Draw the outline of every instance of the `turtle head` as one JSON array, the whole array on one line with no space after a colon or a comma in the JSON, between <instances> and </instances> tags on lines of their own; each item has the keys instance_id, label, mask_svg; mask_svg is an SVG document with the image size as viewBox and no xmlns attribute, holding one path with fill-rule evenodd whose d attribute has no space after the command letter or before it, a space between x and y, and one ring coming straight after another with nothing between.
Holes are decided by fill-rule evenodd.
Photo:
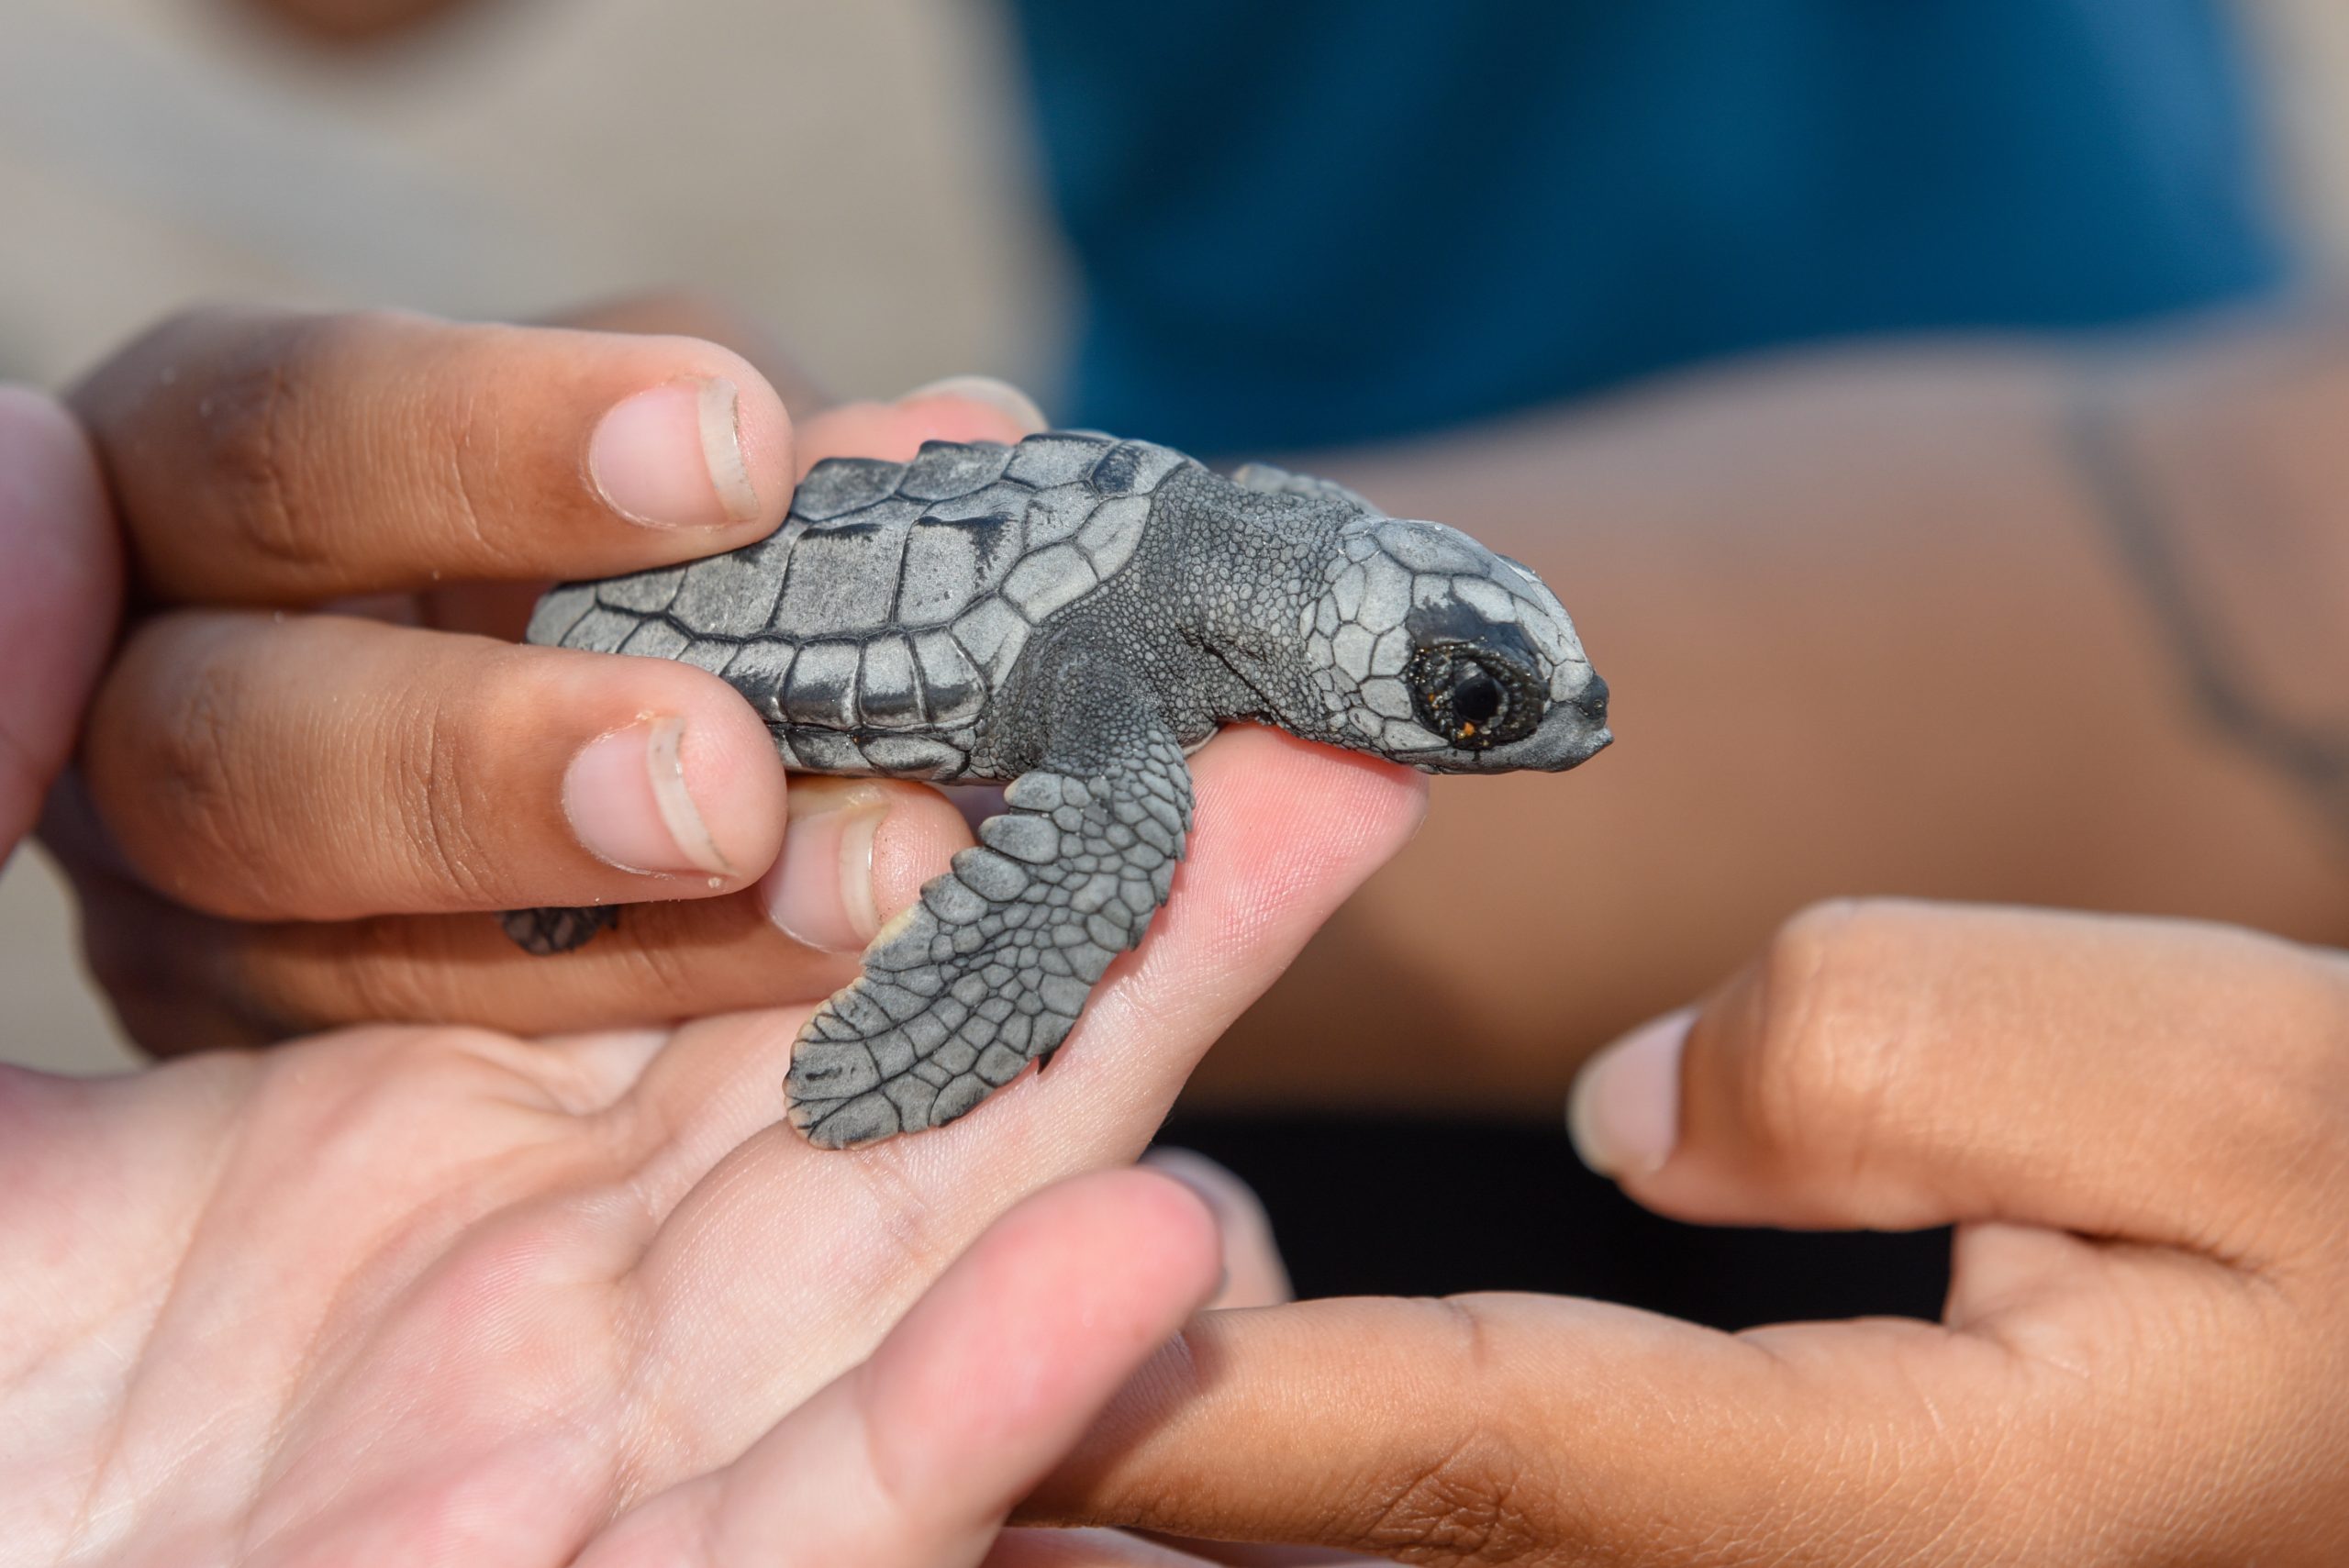
<instances>
[{"instance_id":1,"label":"turtle head","mask_svg":"<svg viewBox=\"0 0 2349 1568\"><path fill-rule=\"evenodd\" d=\"M1329 706L1327 738L1341 745L1442 773L1562 771L1586 760L1609 743L1606 684L1594 673L1561 603L1531 571L1441 523L1365 517L1341 529L1320 596L1307 609L1307 659L1316 687Z\"/></svg>"}]
</instances>

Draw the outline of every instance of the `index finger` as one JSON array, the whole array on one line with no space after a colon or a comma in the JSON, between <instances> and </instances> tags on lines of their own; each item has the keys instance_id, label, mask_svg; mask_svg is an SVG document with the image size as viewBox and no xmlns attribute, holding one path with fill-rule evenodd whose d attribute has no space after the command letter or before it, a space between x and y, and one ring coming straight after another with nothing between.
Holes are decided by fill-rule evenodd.
<instances>
[{"instance_id":1,"label":"index finger","mask_svg":"<svg viewBox=\"0 0 2349 1568\"><path fill-rule=\"evenodd\" d=\"M2331 1215L2312 1218L2275 1196L2343 1173L2341 1129L2349 1108L2349 1055L2340 1049L2349 996L2338 962L2268 937L2193 922L1887 902L1828 904L1797 917L1693 1018L1640 1031L1593 1058L1576 1089L1576 1121L1586 1151L1647 1207L1692 1222L1889 1230L1993 1220L2167 1247L2254 1267L2322 1250L2335 1234Z\"/></svg>"},{"instance_id":2,"label":"index finger","mask_svg":"<svg viewBox=\"0 0 2349 1568\"><path fill-rule=\"evenodd\" d=\"M1901 1320L1789 1327L1732 1336L1622 1307L1575 1299L1490 1294L1438 1300L1330 1300L1201 1315L1128 1385L1090 1433L1020 1510L1037 1523L1107 1525L1219 1540L1307 1543L1427 1563L1603 1562L1685 1565L1791 1562L1929 1562L1940 1505L1982 1448L1995 1448L2018 1388L2009 1359L1992 1343ZM1793 1541L1818 1551L1779 1555Z\"/></svg>"},{"instance_id":3,"label":"index finger","mask_svg":"<svg viewBox=\"0 0 2349 1568\"><path fill-rule=\"evenodd\" d=\"M322 314L216 307L189 313L161 325L98 369L71 399L89 427L131 543L134 583L157 601L285 605L467 579L519 580L605 575L699 557L763 538L783 517L794 477L791 421L774 388L740 355L699 339L453 323L396 313Z\"/></svg>"}]
</instances>

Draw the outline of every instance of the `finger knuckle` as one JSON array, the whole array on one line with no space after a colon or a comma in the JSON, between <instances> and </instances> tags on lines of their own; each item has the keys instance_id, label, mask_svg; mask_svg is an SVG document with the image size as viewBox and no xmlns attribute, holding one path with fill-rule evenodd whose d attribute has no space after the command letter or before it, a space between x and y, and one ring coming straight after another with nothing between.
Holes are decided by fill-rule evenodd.
<instances>
[{"instance_id":1,"label":"finger knuckle","mask_svg":"<svg viewBox=\"0 0 2349 1568\"><path fill-rule=\"evenodd\" d=\"M1377 1517L1362 1533L1361 1544L1378 1554L1423 1562L1470 1562L1495 1566L1539 1558L1545 1549L1546 1533L1519 1495L1524 1471L1520 1454L1481 1432L1431 1460L1424 1468L1405 1478L1384 1502Z\"/></svg>"},{"instance_id":2,"label":"finger knuckle","mask_svg":"<svg viewBox=\"0 0 2349 1568\"><path fill-rule=\"evenodd\" d=\"M2275 939L2241 931L2221 934L2238 947L2236 995L2224 995L2239 1014L2260 1018L2265 1027L2244 1032L2243 1063L2221 1082L2232 1099L2232 1118L2243 1161L2288 1170L2304 1178L2333 1180L2349 1162L2349 1142L2343 1130L2349 1118L2349 970ZM2201 1102L2207 1124L2212 1107L2206 1086ZM2214 1018L2210 1032L2217 1032L2228 1020Z\"/></svg>"},{"instance_id":3,"label":"finger knuckle","mask_svg":"<svg viewBox=\"0 0 2349 1568\"><path fill-rule=\"evenodd\" d=\"M466 340L446 332L432 352L435 371L396 411L403 487L415 498L415 516L430 520L433 536L460 558L492 562L510 553L501 545L498 517L513 509L518 480L495 427L494 409L484 406L482 378L468 361L503 333L501 328L479 328ZM530 506L551 512L565 498L561 493L532 496ZM570 485L576 477L565 472L562 483Z\"/></svg>"},{"instance_id":4,"label":"finger knuckle","mask_svg":"<svg viewBox=\"0 0 2349 1568\"><path fill-rule=\"evenodd\" d=\"M157 837L177 847L174 858L197 867L224 867L248 861L258 824L252 820L249 752L253 731L246 720L250 706L247 675L233 661L199 659L181 671L172 700L156 705L151 751L152 768L140 790L160 806Z\"/></svg>"},{"instance_id":5,"label":"finger knuckle","mask_svg":"<svg viewBox=\"0 0 2349 1568\"><path fill-rule=\"evenodd\" d=\"M1858 901L1835 901L1809 907L1783 924L1765 951L1747 1037L1752 1046L1736 1080L1744 1102L1747 1130L1765 1153L1814 1165L1839 1147L1849 1158L1859 1159L1884 1112L1887 1090L1898 1071L1895 1031L1869 1026L1853 999L1868 995L1887 945L1904 940L1905 917L1897 908Z\"/></svg>"},{"instance_id":6,"label":"finger knuckle","mask_svg":"<svg viewBox=\"0 0 2349 1568\"><path fill-rule=\"evenodd\" d=\"M545 531L545 522L574 513L588 480L581 456L546 420L551 389L567 385L560 371L550 383L547 367L559 366L540 329L493 324L454 324L399 316L389 329L399 333L397 359L406 371L395 395L378 402L395 457L386 466L401 528L431 545L441 566L549 572L557 554L575 548L575 539L556 540Z\"/></svg>"},{"instance_id":7,"label":"finger knuckle","mask_svg":"<svg viewBox=\"0 0 2349 1568\"><path fill-rule=\"evenodd\" d=\"M1488 1414L1503 1406L1477 1398L1463 1405L1475 1414L1440 1447L1387 1483L1356 1532L1357 1543L1383 1556L1416 1562L1506 1564L1542 1559L1553 1544L1548 1504L1538 1499L1541 1466L1518 1438ZM1471 1303L1446 1300L1428 1304L1451 1318L1460 1340L1455 1359L1463 1375L1475 1383L1491 1362L1482 1317Z\"/></svg>"},{"instance_id":8,"label":"finger knuckle","mask_svg":"<svg viewBox=\"0 0 2349 1568\"><path fill-rule=\"evenodd\" d=\"M2233 929L2223 934L2243 949L2254 992L2269 1005L2274 1026L2263 1034L2264 1047L2282 1076L2314 1093L2308 1096L2339 1106L2349 1089L2349 968L2339 960L2258 932Z\"/></svg>"},{"instance_id":9,"label":"finger knuckle","mask_svg":"<svg viewBox=\"0 0 2349 1568\"><path fill-rule=\"evenodd\" d=\"M415 875L439 896L465 906L494 907L499 903L493 853L495 804L484 798L473 728L430 696L419 696L395 707L390 717L392 735L387 746L392 808Z\"/></svg>"},{"instance_id":10,"label":"finger knuckle","mask_svg":"<svg viewBox=\"0 0 2349 1568\"><path fill-rule=\"evenodd\" d=\"M304 494L305 417L335 364L356 340L373 329L371 318L359 315L289 315L266 317L233 336L195 409L201 458L226 500L232 536L263 561L298 569L316 568L332 557L335 508Z\"/></svg>"}]
</instances>

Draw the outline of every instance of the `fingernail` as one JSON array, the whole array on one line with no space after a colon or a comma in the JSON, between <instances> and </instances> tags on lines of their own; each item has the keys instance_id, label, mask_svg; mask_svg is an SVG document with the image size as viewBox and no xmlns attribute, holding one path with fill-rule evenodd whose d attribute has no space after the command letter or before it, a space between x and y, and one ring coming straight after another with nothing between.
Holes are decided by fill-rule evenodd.
<instances>
[{"instance_id":1,"label":"fingernail","mask_svg":"<svg viewBox=\"0 0 2349 1568\"><path fill-rule=\"evenodd\" d=\"M1609 1177L1653 1174L1667 1162L1677 1140L1681 1059L1695 1011L1687 1008L1649 1023L1603 1049L1586 1063L1572 1088L1567 1107L1567 1129L1579 1158L1595 1173Z\"/></svg>"},{"instance_id":2,"label":"fingernail","mask_svg":"<svg viewBox=\"0 0 2349 1568\"><path fill-rule=\"evenodd\" d=\"M1186 1186L1201 1199L1220 1226L1230 1219L1230 1197L1221 1183L1232 1179L1229 1173L1204 1157L1186 1149L1157 1146L1145 1151L1137 1162Z\"/></svg>"},{"instance_id":3,"label":"fingernail","mask_svg":"<svg viewBox=\"0 0 2349 1568\"><path fill-rule=\"evenodd\" d=\"M664 715L603 735L582 748L565 773L562 794L564 810L581 843L596 857L620 869L644 873L733 874L733 869L714 842L686 785L682 757L683 719Z\"/></svg>"},{"instance_id":4,"label":"fingernail","mask_svg":"<svg viewBox=\"0 0 2349 1568\"><path fill-rule=\"evenodd\" d=\"M1222 1238L1226 1253L1220 1264L1218 1280L1203 1304L1203 1310L1215 1308L1228 1298L1234 1279L1229 1253L1233 1228L1228 1195L1219 1191L1214 1178L1199 1168L1212 1163L1185 1149L1152 1148L1141 1156L1138 1163L1185 1186L1204 1204Z\"/></svg>"},{"instance_id":5,"label":"fingernail","mask_svg":"<svg viewBox=\"0 0 2349 1568\"><path fill-rule=\"evenodd\" d=\"M773 923L792 939L817 951L860 952L876 934L880 926L872 880L876 831L888 811L887 793L874 785L837 780L794 779L788 798L788 816L782 855L759 883L759 894Z\"/></svg>"},{"instance_id":6,"label":"fingernail","mask_svg":"<svg viewBox=\"0 0 2349 1568\"><path fill-rule=\"evenodd\" d=\"M1001 413L1026 431L1038 432L1049 428L1049 421L1041 407L1027 395L1007 382L985 375L963 374L936 380L902 395L900 403L933 396L955 396L982 404Z\"/></svg>"},{"instance_id":7,"label":"fingernail","mask_svg":"<svg viewBox=\"0 0 2349 1568\"><path fill-rule=\"evenodd\" d=\"M588 450L589 476L601 495L616 511L642 525L668 528L705 528L743 521L758 515L758 502L744 459L739 429L737 387L729 379L680 379L631 395L608 410L596 428Z\"/></svg>"}]
</instances>

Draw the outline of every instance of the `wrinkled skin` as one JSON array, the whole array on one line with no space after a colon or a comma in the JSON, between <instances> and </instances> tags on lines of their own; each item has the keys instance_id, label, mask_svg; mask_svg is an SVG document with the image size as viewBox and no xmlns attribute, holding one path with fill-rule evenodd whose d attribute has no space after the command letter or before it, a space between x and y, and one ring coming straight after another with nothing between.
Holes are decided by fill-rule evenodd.
<instances>
[{"instance_id":1,"label":"wrinkled skin","mask_svg":"<svg viewBox=\"0 0 2349 1568\"><path fill-rule=\"evenodd\" d=\"M924 1394L890 1396L879 1369L839 1384L963 1251L1022 1197L1056 1179L1130 1161L1150 1136L1198 1051L1279 969L1320 917L1408 831L1419 795L1407 776L1246 731L1201 753L1201 825L1181 905L1106 991L1050 1074L937 1136L852 1157L821 1153L774 1121L797 1010L531 1043L467 1029L366 1028L251 1053L208 1053L114 1082L0 1079L0 1319L9 1326L0 1372L0 1535L31 1562L170 1563L974 1562L1001 1514L1131 1365L1215 1287L1213 1233L1193 1202L1162 1189L1049 1195L1082 1213L1038 1216L939 1290L974 1304L937 1308L896 1356ZM852 1465L861 1429L896 1432L914 1457ZM1157 1561L1156 1549L1109 1542L1090 1562Z\"/></svg>"},{"instance_id":2,"label":"wrinkled skin","mask_svg":"<svg viewBox=\"0 0 2349 1568\"><path fill-rule=\"evenodd\" d=\"M263 1043L341 1022L456 1020L535 1034L820 999L846 981L880 917L972 840L959 812L936 792L891 782L787 784L763 724L721 681L685 667L512 646L546 581L690 559L772 530L798 473L829 454L906 456L929 439L1016 439L1041 418L1009 387L964 380L898 399L788 412L775 387L742 357L696 338L442 322L409 315L206 309L163 322L96 368L71 397L95 450L137 607L83 724L73 770L47 805L42 839L74 880L90 964L131 1037L154 1052ZM637 450L621 496L671 521L635 521L597 480L598 442L618 412L647 394L710 381L733 387L737 467L755 501L739 516L719 509L691 429L671 452ZM626 765L595 775L608 821L582 818L574 784L596 744L667 725L709 872L674 842ZM586 960L552 971L512 949L483 912L525 905L659 899ZM106 628L75 620L67 645Z\"/></svg>"},{"instance_id":3,"label":"wrinkled skin","mask_svg":"<svg viewBox=\"0 0 2349 1568\"><path fill-rule=\"evenodd\" d=\"M0 1071L0 1555L34 1563L731 1564L860 1562L881 1568L1197 1562L1171 1548L1105 1532L999 1532L1003 1514L1135 1364L1215 1288L1218 1265L1259 1301L1279 1289L1263 1225L1225 1195L1226 1256L1201 1203L1157 1176L1115 1170L1141 1147L1197 1054L1414 822L1423 796L1414 779L1256 733L1231 735L1200 757L1201 829L1186 913L1121 972L1053 1081L905 1157L822 1158L771 1121L796 1010L734 1016L680 1028L528 1042L476 1029L368 1027L253 1052L209 1052L106 1082ZM82 438L53 405L0 391L0 541L21 569L0 585L0 645L37 676L0 716L0 849L10 848L64 762L104 652L121 576L112 517Z\"/></svg>"},{"instance_id":4,"label":"wrinkled skin","mask_svg":"<svg viewBox=\"0 0 2349 1568\"><path fill-rule=\"evenodd\" d=\"M1435 1302L1323 1301L1203 1319L1142 1379L1038 1504L1042 1517L1348 1548L1413 1562L1723 1568L1886 1562L2071 1568L2177 1563L2330 1565L2349 1555L2349 964L2342 956L2211 925L1927 905L1829 905L1801 916L1699 1009L1667 1018L1596 1057L1578 1085L1573 1119L1585 1154L1651 1209L1694 1222L1851 1229L1958 1226L1953 1286L1942 1320L1787 1324L1730 1335L1598 1302L1494 1294Z\"/></svg>"}]
</instances>

